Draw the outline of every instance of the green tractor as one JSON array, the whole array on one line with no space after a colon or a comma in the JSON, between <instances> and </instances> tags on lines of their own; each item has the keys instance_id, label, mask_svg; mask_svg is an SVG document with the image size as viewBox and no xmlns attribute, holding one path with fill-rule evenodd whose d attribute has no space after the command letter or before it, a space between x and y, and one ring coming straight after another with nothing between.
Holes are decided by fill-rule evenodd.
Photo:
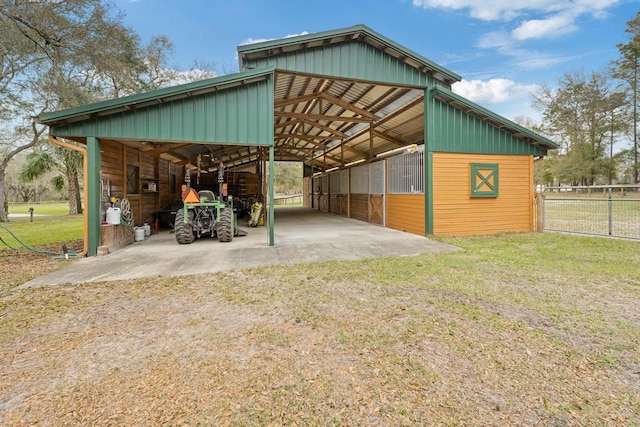
<instances>
[{"instance_id":1,"label":"green tractor","mask_svg":"<svg viewBox=\"0 0 640 427\"><path fill-rule=\"evenodd\" d=\"M190 244L197 238L204 236L216 237L221 242L231 242L238 231L236 217L234 213L232 196L226 196L226 188L223 184L224 170L221 162L218 175L220 191L218 199L210 190L202 190L196 193L194 189L189 187L190 183L189 169L184 179L188 187L183 194L183 207L177 210L174 224L176 240L178 244Z\"/></svg>"}]
</instances>

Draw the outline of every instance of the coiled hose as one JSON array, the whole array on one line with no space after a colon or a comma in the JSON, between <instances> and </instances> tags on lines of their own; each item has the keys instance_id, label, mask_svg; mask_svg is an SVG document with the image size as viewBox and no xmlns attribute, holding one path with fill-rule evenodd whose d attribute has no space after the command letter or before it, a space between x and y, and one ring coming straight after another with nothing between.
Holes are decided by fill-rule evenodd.
<instances>
[{"instance_id":1,"label":"coiled hose","mask_svg":"<svg viewBox=\"0 0 640 427\"><path fill-rule=\"evenodd\" d=\"M130 203L128 199L123 199L116 202L116 206L120 208L121 216L121 224L123 227L123 231L126 236L132 236L134 232L134 217L132 209Z\"/></svg>"}]
</instances>

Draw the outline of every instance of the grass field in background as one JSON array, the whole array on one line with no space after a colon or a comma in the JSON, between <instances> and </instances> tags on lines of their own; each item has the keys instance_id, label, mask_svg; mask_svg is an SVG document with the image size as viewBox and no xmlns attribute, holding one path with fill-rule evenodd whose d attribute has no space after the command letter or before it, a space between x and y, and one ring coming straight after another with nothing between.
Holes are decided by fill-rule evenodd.
<instances>
[{"instance_id":1,"label":"grass field in background","mask_svg":"<svg viewBox=\"0 0 640 427\"><path fill-rule=\"evenodd\" d=\"M34 214L39 215L69 215L69 206L67 202L47 202L45 203L9 204L9 214L29 214L29 208L34 207Z\"/></svg>"},{"instance_id":2,"label":"grass field in background","mask_svg":"<svg viewBox=\"0 0 640 427\"><path fill-rule=\"evenodd\" d=\"M9 229L21 241L30 246L37 246L68 243L83 238L83 215L68 215L68 203L44 203L42 204L21 204L9 206L10 221L0 225ZM0 236L5 242L14 247L20 246L13 236L0 226ZM22 216L29 213L29 207L34 207L34 216L32 223L29 216ZM0 249L6 249L5 245L0 242ZM20 217L12 217L12 214L21 214Z\"/></svg>"}]
</instances>

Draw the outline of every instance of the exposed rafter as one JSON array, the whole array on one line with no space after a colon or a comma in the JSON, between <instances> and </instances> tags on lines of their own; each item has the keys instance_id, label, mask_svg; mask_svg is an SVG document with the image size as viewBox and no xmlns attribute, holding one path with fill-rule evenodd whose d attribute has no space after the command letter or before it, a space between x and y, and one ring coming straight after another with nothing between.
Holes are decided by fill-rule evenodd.
<instances>
[{"instance_id":1,"label":"exposed rafter","mask_svg":"<svg viewBox=\"0 0 640 427\"><path fill-rule=\"evenodd\" d=\"M310 120L319 120L331 122L343 122L364 123L368 123L372 121L372 120L368 118L352 117L336 116L317 114L310 114L290 112L280 111L275 112L276 117L287 117L303 119L308 122Z\"/></svg>"}]
</instances>

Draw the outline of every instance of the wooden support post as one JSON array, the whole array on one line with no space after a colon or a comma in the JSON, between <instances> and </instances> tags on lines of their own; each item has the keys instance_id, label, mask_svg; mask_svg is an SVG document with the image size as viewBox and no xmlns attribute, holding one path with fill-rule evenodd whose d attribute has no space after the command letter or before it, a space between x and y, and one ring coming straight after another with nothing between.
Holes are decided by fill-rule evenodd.
<instances>
[{"instance_id":1,"label":"wooden support post","mask_svg":"<svg viewBox=\"0 0 640 427\"><path fill-rule=\"evenodd\" d=\"M536 226L535 231L540 232L544 232L544 198L541 192L536 192L535 195L536 217Z\"/></svg>"}]
</instances>

